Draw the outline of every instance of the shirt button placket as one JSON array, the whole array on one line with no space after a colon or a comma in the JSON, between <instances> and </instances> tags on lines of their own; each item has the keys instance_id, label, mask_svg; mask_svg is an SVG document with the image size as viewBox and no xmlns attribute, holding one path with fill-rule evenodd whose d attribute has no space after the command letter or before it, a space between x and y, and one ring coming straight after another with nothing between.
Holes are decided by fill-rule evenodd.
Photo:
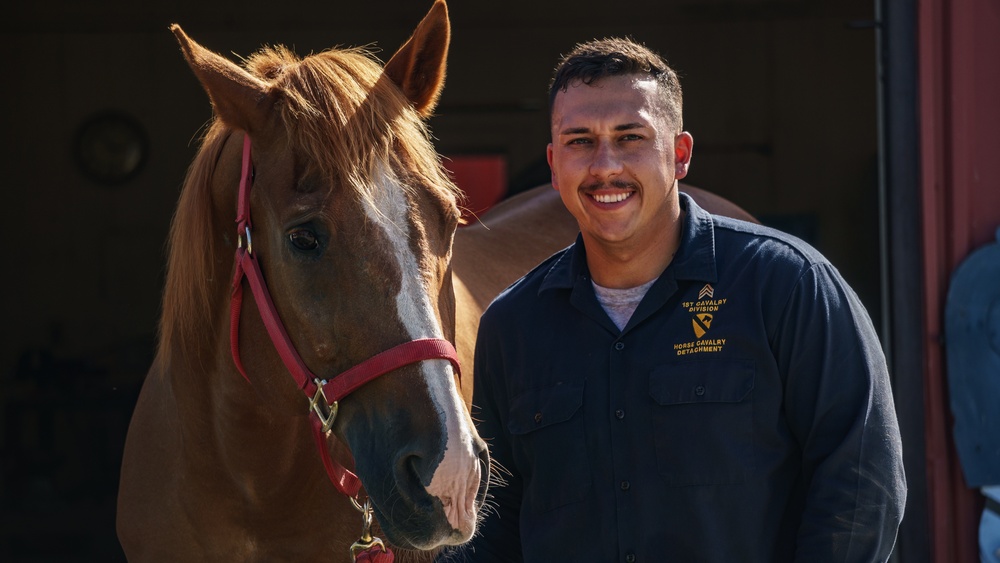
<instances>
[{"instance_id":1,"label":"shirt button placket","mask_svg":"<svg viewBox=\"0 0 1000 563\"><path fill-rule=\"evenodd\" d=\"M610 429L611 436L613 472L619 484L619 490L614 493L616 506L619 515L618 522L618 545L629 545L634 543L632 516L633 509L630 480L623 478L630 475L631 469L628 462L628 456L624 455L623 448L629 434L629 423L625 421L627 401L624 391L626 379L626 343L620 339L611 344L610 359L611 366L609 397L611 405L616 405L612 411L614 423ZM635 556L631 550L619 554L628 563L635 563Z\"/></svg>"},{"instance_id":2,"label":"shirt button placket","mask_svg":"<svg viewBox=\"0 0 1000 563\"><path fill-rule=\"evenodd\" d=\"M619 420L623 420L625 415L624 409L620 409L615 410L614 414L615 418ZM618 340L613 346L614 350L619 352L623 350L625 346L624 342Z\"/></svg>"}]
</instances>

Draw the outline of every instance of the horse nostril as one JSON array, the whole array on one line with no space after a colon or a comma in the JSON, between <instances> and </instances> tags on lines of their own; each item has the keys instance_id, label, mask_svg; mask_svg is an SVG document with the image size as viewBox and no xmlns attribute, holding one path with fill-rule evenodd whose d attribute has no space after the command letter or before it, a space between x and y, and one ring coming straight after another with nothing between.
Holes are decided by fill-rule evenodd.
<instances>
[{"instance_id":1,"label":"horse nostril","mask_svg":"<svg viewBox=\"0 0 1000 563\"><path fill-rule=\"evenodd\" d=\"M403 464L405 473L408 481L425 486L430 480L431 475L423 475L426 470L426 465L422 456L415 454L410 454L404 457Z\"/></svg>"},{"instance_id":2,"label":"horse nostril","mask_svg":"<svg viewBox=\"0 0 1000 563\"><path fill-rule=\"evenodd\" d=\"M430 484L433 474L433 468L429 464L426 458L417 453L410 453L399 456L397 464L396 487L401 497L412 503L416 503L424 496L426 488Z\"/></svg>"}]
</instances>

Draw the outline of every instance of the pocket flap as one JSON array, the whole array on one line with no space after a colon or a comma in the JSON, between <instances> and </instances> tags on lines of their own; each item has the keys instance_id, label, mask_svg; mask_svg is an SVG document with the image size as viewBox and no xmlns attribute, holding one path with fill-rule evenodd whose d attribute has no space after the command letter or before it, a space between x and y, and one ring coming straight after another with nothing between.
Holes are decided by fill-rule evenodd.
<instances>
[{"instance_id":1,"label":"pocket flap","mask_svg":"<svg viewBox=\"0 0 1000 563\"><path fill-rule=\"evenodd\" d=\"M659 366L652 371L649 380L649 389L651 397L660 405L688 404L693 403L734 403L743 401L754 388L755 368L754 360L716 359L706 359Z\"/></svg>"},{"instance_id":2,"label":"pocket flap","mask_svg":"<svg viewBox=\"0 0 1000 563\"><path fill-rule=\"evenodd\" d=\"M576 382L561 382L549 387L532 389L517 396L512 401L509 412L508 429L512 434L518 435L525 434L545 427L549 425L564 422L570 419L580 409L583 399L584 381Z\"/></svg>"}]
</instances>

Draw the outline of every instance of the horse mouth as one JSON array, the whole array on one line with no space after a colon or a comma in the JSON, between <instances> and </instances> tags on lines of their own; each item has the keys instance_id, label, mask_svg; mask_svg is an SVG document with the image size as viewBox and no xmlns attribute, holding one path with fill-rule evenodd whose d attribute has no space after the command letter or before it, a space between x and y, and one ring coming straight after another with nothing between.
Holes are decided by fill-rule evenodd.
<instances>
[{"instance_id":1,"label":"horse mouth","mask_svg":"<svg viewBox=\"0 0 1000 563\"><path fill-rule=\"evenodd\" d=\"M420 551L430 551L444 546L459 545L466 542L471 537L452 527L445 514L445 506L439 499L435 499L435 505L427 514L426 507L417 507L412 510L410 517L405 519L393 518L388 515L376 505L374 511L385 537L391 545L404 549ZM391 512L398 512L398 504Z\"/></svg>"},{"instance_id":2,"label":"horse mouth","mask_svg":"<svg viewBox=\"0 0 1000 563\"><path fill-rule=\"evenodd\" d=\"M427 551L447 546L456 546L468 542L475 533L485 505L490 481L490 459L485 444L481 444L481 449L478 453L477 482L469 484L473 497L470 503L460 498L447 497L443 499L433 495L421 486L419 493L411 495L404 494L397 488L382 502L374 502L374 511L387 540L392 544L404 549Z\"/></svg>"}]
</instances>

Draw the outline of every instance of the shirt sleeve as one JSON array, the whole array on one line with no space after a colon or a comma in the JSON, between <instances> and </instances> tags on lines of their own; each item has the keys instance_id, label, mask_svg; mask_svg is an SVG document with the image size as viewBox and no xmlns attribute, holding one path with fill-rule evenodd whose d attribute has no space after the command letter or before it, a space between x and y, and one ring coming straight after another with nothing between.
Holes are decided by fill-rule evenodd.
<instances>
[{"instance_id":1,"label":"shirt sleeve","mask_svg":"<svg viewBox=\"0 0 1000 563\"><path fill-rule=\"evenodd\" d=\"M785 378L784 410L792 432L802 450L802 468L807 497L797 537L796 562L838 561L886 561L893 548L906 497L900 437L885 359L870 319L859 299L830 264L817 264L806 271L792 292L773 342L775 357Z\"/></svg>"},{"instance_id":2,"label":"shirt sleeve","mask_svg":"<svg viewBox=\"0 0 1000 563\"><path fill-rule=\"evenodd\" d=\"M484 513L475 536L470 542L445 558L438 561L487 563L498 562L522 562L519 520L523 487L521 477L514 465L510 442L505 423L508 401L497 341L497 333L488 317L484 317L477 338L474 370L475 374L472 415L479 433L489 446L491 471L490 484Z\"/></svg>"}]
</instances>

